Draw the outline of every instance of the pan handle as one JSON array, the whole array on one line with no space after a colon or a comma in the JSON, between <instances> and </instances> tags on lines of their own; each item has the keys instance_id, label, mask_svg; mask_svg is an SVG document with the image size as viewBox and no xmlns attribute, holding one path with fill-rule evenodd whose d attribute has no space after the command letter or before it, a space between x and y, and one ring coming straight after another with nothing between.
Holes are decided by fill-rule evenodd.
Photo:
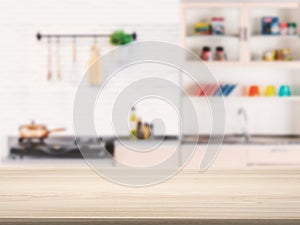
<instances>
[{"instance_id":1,"label":"pan handle","mask_svg":"<svg viewBox=\"0 0 300 225\"><path fill-rule=\"evenodd\" d=\"M64 128L56 128L48 131L50 132L48 133L57 132L61 132L67 130Z\"/></svg>"}]
</instances>

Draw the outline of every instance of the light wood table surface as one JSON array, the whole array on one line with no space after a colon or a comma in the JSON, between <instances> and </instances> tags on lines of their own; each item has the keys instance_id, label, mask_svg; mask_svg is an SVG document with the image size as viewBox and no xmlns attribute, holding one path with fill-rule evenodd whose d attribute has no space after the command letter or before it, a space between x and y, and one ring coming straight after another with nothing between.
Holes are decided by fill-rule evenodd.
<instances>
[{"instance_id":1,"label":"light wood table surface","mask_svg":"<svg viewBox=\"0 0 300 225\"><path fill-rule=\"evenodd\" d=\"M150 218L160 219L158 224L168 224L169 219L182 221L178 224L196 224L200 221L206 221L204 224L220 224L215 221L229 220L253 224L261 219L262 225L267 218L269 222L275 219L298 219L285 221L284 224L300 224L300 168L254 168L238 170L209 170L204 173L189 170L181 172L165 182L157 185L141 188L131 188L114 184L100 177L93 171L88 168L13 168L8 167L0 169L0 218L1 224L24 224L29 221L50 221L70 221L74 224L87 219L84 224L93 224L98 221L115 222L111 224L117 224L121 221L136 218L141 219L135 224L148 224Z\"/></svg>"}]
</instances>

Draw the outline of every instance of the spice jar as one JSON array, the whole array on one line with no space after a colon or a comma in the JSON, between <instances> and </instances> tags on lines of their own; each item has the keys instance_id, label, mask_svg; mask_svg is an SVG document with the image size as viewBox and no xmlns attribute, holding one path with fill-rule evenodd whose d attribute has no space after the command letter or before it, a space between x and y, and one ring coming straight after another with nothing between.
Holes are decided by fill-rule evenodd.
<instances>
[{"instance_id":1,"label":"spice jar","mask_svg":"<svg viewBox=\"0 0 300 225\"><path fill-rule=\"evenodd\" d=\"M286 49L281 50L283 51L283 60L286 61L291 61L292 59L291 49L288 48Z\"/></svg>"},{"instance_id":2,"label":"spice jar","mask_svg":"<svg viewBox=\"0 0 300 225\"><path fill-rule=\"evenodd\" d=\"M283 35L287 35L288 33L288 23L284 22L281 22L279 26L280 26L280 34Z\"/></svg>"},{"instance_id":3,"label":"spice jar","mask_svg":"<svg viewBox=\"0 0 300 225\"><path fill-rule=\"evenodd\" d=\"M283 51L282 49L279 49L275 50L275 60L282 61L284 60L284 56Z\"/></svg>"},{"instance_id":4,"label":"spice jar","mask_svg":"<svg viewBox=\"0 0 300 225\"><path fill-rule=\"evenodd\" d=\"M226 55L224 51L224 48L220 46L218 46L217 48L216 46L216 50L215 59L218 61L225 61L226 59Z\"/></svg>"},{"instance_id":5,"label":"spice jar","mask_svg":"<svg viewBox=\"0 0 300 225\"><path fill-rule=\"evenodd\" d=\"M296 28L297 26L295 22L291 22L289 23L288 24L288 34L291 35L296 35L297 33Z\"/></svg>"},{"instance_id":6,"label":"spice jar","mask_svg":"<svg viewBox=\"0 0 300 225\"><path fill-rule=\"evenodd\" d=\"M211 61L212 59L212 57L211 48L207 46L204 46L202 50L201 56L200 58L204 61Z\"/></svg>"},{"instance_id":7,"label":"spice jar","mask_svg":"<svg viewBox=\"0 0 300 225\"><path fill-rule=\"evenodd\" d=\"M275 59L275 51L273 50L268 51L264 52L263 56L263 60L266 61L274 61Z\"/></svg>"}]
</instances>

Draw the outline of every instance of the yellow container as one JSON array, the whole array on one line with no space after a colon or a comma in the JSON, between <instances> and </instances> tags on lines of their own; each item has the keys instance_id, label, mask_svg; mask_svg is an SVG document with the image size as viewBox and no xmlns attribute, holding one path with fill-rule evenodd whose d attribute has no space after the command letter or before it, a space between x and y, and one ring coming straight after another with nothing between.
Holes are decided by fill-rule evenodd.
<instances>
[{"instance_id":1,"label":"yellow container","mask_svg":"<svg viewBox=\"0 0 300 225\"><path fill-rule=\"evenodd\" d=\"M275 86L271 85L270 85L266 87L265 92L265 96L276 96L277 95Z\"/></svg>"}]
</instances>

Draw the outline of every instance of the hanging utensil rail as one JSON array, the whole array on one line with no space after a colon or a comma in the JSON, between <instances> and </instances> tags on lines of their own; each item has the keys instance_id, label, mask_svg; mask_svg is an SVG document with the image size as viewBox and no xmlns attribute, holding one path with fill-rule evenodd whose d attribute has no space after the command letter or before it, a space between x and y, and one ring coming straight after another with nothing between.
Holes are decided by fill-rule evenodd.
<instances>
[{"instance_id":1,"label":"hanging utensil rail","mask_svg":"<svg viewBox=\"0 0 300 225\"><path fill-rule=\"evenodd\" d=\"M109 38L110 36L110 34L43 34L39 32L39 33L36 34L36 37L39 41L43 38ZM135 39L136 41L137 35L135 32L131 34L134 41Z\"/></svg>"}]
</instances>

